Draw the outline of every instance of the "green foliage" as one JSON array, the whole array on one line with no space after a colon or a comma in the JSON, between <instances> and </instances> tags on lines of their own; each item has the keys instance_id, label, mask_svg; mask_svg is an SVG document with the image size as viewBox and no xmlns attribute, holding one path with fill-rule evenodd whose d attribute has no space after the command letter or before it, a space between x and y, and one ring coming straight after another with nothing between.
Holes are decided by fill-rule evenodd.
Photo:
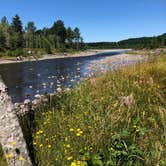
<instances>
[{"instance_id":1,"label":"green foliage","mask_svg":"<svg viewBox=\"0 0 166 166\"><path fill-rule=\"evenodd\" d=\"M6 51L5 55L8 56L16 57L20 56L24 56L25 54L24 50L22 48L18 48L18 49L11 51L13 50L10 50Z\"/></svg>"},{"instance_id":2,"label":"green foliage","mask_svg":"<svg viewBox=\"0 0 166 166\"><path fill-rule=\"evenodd\" d=\"M77 165L86 166L115 166L128 165L132 166L149 165L153 166L165 164L166 150L166 116L165 112L166 108L166 104L165 100L166 96L166 89L165 85L166 79L166 57L163 56L144 63L121 69L113 72L109 72L99 77L94 77L86 81L82 82L73 89L59 94L55 97L50 99L50 103L34 111L34 116L29 119L34 121L31 126L27 125L28 119L23 120L26 124L22 123L23 129L26 134L23 135L33 142L33 144L35 161L39 165L56 165L73 166ZM122 97L130 95L133 94L133 100L130 106L124 105L122 101ZM33 140L29 139L28 135L32 132ZM28 145L32 145L31 141Z\"/></svg>"},{"instance_id":3,"label":"green foliage","mask_svg":"<svg viewBox=\"0 0 166 166\"><path fill-rule=\"evenodd\" d=\"M35 43L36 45L35 40L35 34L36 28L34 22L28 22L26 28L25 27L26 32L24 37L25 41L25 44L27 48L35 48Z\"/></svg>"},{"instance_id":4,"label":"green foliage","mask_svg":"<svg viewBox=\"0 0 166 166\"><path fill-rule=\"evenodd\" d=\"M13 16L13 18L10 29L10 36L11 36L10 40L10 44L12 49L22 48L23 46L23 30L22 23L19 16L17 15L16 14L14 18Z\"/></svg>"},{"instance_id":5,"label":"green foliage","mask_svg":"<svg viewBox=\"0 0 166 166\"><path fill-rule=\"evenodd\" d=\"M1 145L0 146L0 165L3 166L7 166L7 165L3 152Z\"/></svg>"},{"instance_id":6,"label":"green foliage","mask_svg":"<svg viewBox=\"0 0 166 166\"><path fill-rule=\"evenodd\" d=\"M45 28L37 30L34 22L28 22L26 27L25 28L25 32L23 29L22 22L19 16L15 15L12 20L12 24L9 24L6 17L3 17L0 23L0 52L2 52L5 54L13 56L18 55L20 55L19 51L16 49L21 48L23 49L26 48L31 52L36 49L42 49L44 50L40 52L52 53L51 52L56 49L63 52L67 49L78 50L83 49L84 47L83 40L81 36L80 35L80 31L77 27L74 31L70 28L66 28L63 21L61 20L57 20L53 25L51 28Z\"/></svg>"},{"instance_id":7,"label":"green foliage","mask_svg":"<svg viewBox=\"0 0 166 166\"><path fill-rule=\"evenodd\" d=\"M0 51L4 51L6 47L6 39L4 34L0 26Z\"/></svg>"},{"instance_id":8,"label":"green foliage","mask_svg":"<svg viewBox=\"0 0 166 166\"><path fill-rule=\"evenodd\" d=\"M124 40L117 42L103 42L91 43L87 43L87 47L89 48L98 49L96 48L101 49L105 49L122 48L126 48L141 49L146 48L150 49L162 47L165 47L166 45L165 40L166 42L166 34L161 35L156 37L147 37L137 38L133 38L125 40Z\"/></svg>"}]
</instances>

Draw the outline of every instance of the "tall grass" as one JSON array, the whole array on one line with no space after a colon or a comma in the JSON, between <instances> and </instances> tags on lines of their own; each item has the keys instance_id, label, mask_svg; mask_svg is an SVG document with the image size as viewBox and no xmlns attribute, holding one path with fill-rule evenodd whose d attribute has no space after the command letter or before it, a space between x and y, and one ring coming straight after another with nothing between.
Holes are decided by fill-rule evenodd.
<instances>
[{"instance_id":1,"label":"tall grass","mask_svg":"<svg viewBox=\"0 0 166 166\"><path fill-rule=\"evenodd\" d=\"M142 165L153 166L159 165L166 166L166 57L162 56L154 59L150 62L143 63L120 69L121 70L109 72L99 77L94 77L80 83L72 90L57 95L47 106L35 111L32 124L28 125L32 133L32 138L25 139L33 143L29 145L33 151L33 155L35 161L35 165L44 166L117 166L125 165L130 166L138 166ZM24 133L25 137L29 137L31 134ZM25 128L24 120L22 124ZM23 128L25 132L29 132ZM124 101L130 99L130 101Z\"/></svg>"},{"instance_id":2,"label":"tall grass","mask_svg":"<svg viewBox=\"0 0 166 166\"><path fill-rule=\"evenodd\" d=\"M119 165L134 165L138 166L143 165L166 165L166 86L166 57L161 57L153 60L153 61L121 69L113 72L109 72L102 76L91 78L90 80L82 82L75 88L68 92L60 94L54 99L54 103L52 107L48 109L43 109L35 113L35 120L37 128L33 136L33 144L35 148L35 155L39 165L53 165L57 166L63 165L100 166L104 165L108 166ZM129 95L133 97L129 106L122 102L122 98Z\"/></svg>"}]
</instances>

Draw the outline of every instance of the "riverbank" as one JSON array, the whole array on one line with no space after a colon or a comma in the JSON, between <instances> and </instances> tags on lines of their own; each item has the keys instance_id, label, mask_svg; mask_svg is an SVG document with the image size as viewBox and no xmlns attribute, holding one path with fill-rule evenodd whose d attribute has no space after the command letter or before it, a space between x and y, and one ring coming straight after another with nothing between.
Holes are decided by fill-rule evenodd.
<instances>
[{"instance_id":1,"label":"riverbank","mask_svg":"<svg viewBox=\"0 0 166 166\"><path fill-rule=\"evenodd\" d=\"M102 165L133 165L139 166L140 165L165 165L166 149L165 143L166 127L166 116L165 112L166 106L165 100L166 62L166 56L159 57L150 60L150 62L144 62L140 64L132 65L126 68L122 68L119 70L108 72L98 77L98 76L82 82L73 89L67 92L61 93L54 98L54 102L50 108L44 107L35 112L35 120L37 127L33 135L33 144L36 151L35 152L36 160L42 165L50 165L52 164L70 166L78 163L85 166L91 165L94 166L98 163Z\"/></svg>"},{"instance_id":2,"label":"riverbank","mask_svg":"<svg viewBox=\"0 0 166 166\"><path fill-rule=\"evenodd\" d=\"M33 57L33 56L23 58L25 59L21 61L17 61L17 59L12 57L13 58L7 57L9 58L0 58L0 64L18 63L33 61L38 61L50 59L64 58L73 57L83 57L90 56L102 53L111 52L124 51L131 50L129 49L115 49L105 50L101 50L95 49L97 50L91 50L81 51L77 53L71 54L67 53L63 54L65 53L50 54L46 55L42 55L42 57L38 58Z\"/></svg>"},{"instance_id":3,"label":"riverbank","mask_svg":"<svg viewBox=\"0 0 166 166\"><path fill-rule=\"evenodd\" d=\"M134 64L126 68L121 68L118 70L107 72L99 76L95 76L85 81L81 81L77 86L69 91L66 91L50 97L47 104L33 111L26 117L21 116L20 120L28 145L33 149L33 153L35 160L38 165L61 165L68 166L79 165L86 166L90 165L94 166L99 165L124 165L133 165L137 166L142 165L159 165L164 166L166 163L166 143L166 116L165 112L166 108L165 96L166 92L165 84L166 80L166 53L151 57L150 61L142 62L142 56L140 55L136 58L135 54L125 55L119 57L113 56L121 59L123 63L127 58L134 60L140 56L141 63ZM104 60L94 61L94 66L99 63L101 65L106 63L110 63L114 60L109 57ZM0 156L0 161L3 160ZM33 122L31 118L33 116Z\"/></svg>"}]
</instances>

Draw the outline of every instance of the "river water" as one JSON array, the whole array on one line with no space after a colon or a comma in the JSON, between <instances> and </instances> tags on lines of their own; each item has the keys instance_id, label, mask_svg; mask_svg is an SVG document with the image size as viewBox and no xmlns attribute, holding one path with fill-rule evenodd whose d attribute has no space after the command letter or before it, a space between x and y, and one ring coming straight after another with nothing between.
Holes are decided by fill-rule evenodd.
<instances>
[{"instance_id":1,"label":"river water","mask_svg":"<svg viewBox=\"0 0 166 166\"><path fill-rule=\"evenodd\" d=\"M88 67L91 62L105 58L109 56L120 54L125 51L116 51L114 52L110 52L97 54L92 56L82 57L73 57L54 59L40 61L26 62L21 63L3 64L0 65L0 73L5 83L9 89L9 94L11 97L13 102L22 102L26 99L33 99L36 94L43 94L56 92L58 88L70 88L74 86L80 79L85 78L91 76L92 72L90 68Z\"/></svg>"}]
</instances>

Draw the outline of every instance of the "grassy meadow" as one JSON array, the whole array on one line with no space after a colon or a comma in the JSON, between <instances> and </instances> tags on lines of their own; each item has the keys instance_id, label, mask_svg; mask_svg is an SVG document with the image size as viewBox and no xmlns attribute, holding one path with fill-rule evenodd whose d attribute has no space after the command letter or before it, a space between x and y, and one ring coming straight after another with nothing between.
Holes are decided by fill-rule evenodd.
<instances>
[{"instance_id":1,"label":"grassy meadow","mask_svg":"<svg viewBox=\"0 0 166 166\"><path fill-rule=\"evenodd\" d=\"M79 83L76 87L69 91L57 95L47 106L35 111L33 123L31 124L33 141L31 140L29 146L33 147L34 161L36 165L43 166L142 166L166 166L166 56L162 55L154 58L149 61L123 68L116 71L112 71L100 76L97 76ZM25 134L26 140L29 139L27 134ZM4 158L1 157L0 164ZM23 124L24 133L26 131Z\"/></svg>"}]
</instances>

